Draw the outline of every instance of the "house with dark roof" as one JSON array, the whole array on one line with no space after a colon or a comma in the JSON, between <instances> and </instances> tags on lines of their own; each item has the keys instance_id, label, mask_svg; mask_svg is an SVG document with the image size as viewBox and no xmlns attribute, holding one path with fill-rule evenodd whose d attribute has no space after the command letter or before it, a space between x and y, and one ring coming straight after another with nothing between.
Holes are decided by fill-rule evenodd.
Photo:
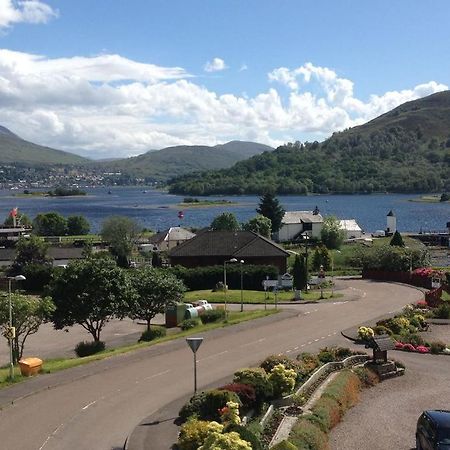
<instances>
[{"instance_id":1,"label":"house with dark roof","mask_svg":"<svg viewBox=\"0 0 450 450\"><path fill-rule=\"evenodd\" d=\"M162 231L155 234L148 239L148 243L152 245L152 251L154 247L157 251L165 251L170 250L175 247L196 236L195 234L181 227L172 227Z\"/></svg>"},{"instance_id":2,"label":"house with dark roof","mask_svg":"<svg viewBox=\"0 0 450 450\"><path fill-rule=\"evenodd\" d=\"M198 234L193 238L174 248L169 253L169 258L172 266L179 265L190 268L204 266L223 265L225 261L235 258L239 261L244 260L246 264L255 265L272 265L278 268L281 273L285 273L287 269L287 260L289 253L279 246L270 240L255 233L248 231L222 231L204 230Z\"/></svg>"},{"instance_id":3,"label":"house with dark roof","mask_svg":"<svg viewBox=\"0 0 450 450\"><path fill-rule=\"evenodd\" d=\"M74 247L49 247L47 254L50 259L53 263L53 266L64 266L75 260L79 260L84 258L83 253L83 249ZM13 263L16 256L16 250L13 248L0 248L0 267L4 267L9 266Z\"/></svg>"}]
</instances>

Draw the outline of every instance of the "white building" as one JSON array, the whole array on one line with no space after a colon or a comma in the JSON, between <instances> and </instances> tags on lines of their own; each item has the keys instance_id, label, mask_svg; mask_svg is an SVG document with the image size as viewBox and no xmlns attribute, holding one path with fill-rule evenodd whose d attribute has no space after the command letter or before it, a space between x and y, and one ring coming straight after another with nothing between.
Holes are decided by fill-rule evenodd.
<instances>
[{"instance_id":1,"label":"white building","mask_svg":"<svg viewBox=\"0 0 450 450\"><path fill-rule=\"evenodd\" d=\"M301 240L303 236L308 235L309 237L320 238L321 231L323 223L323 218L316 206L315 211L289 211L285 212L280 229L278 233L278 241L283 242L291 241L297 239Z\"/></svg>"},{"instance_id":2,"label":"white building","mask_svg":"<svg viewBox=\"0 0 450 450\"><path fill-rule=\"evenodd\" d=\"M395 233L397 231L396 224L396 217L394 212L391 209L387 215L387 224L386 233L387 235L391 235Z\"/></svg>"},{"instance_id":3,"label":"white building","mask_svg":"<svg viewBox=\"0 0 450 450\"><path fill-rule=\"evenodd\" d=\"M157 233L149 238L149 243L153 245L155 250L162 251L166 251L170 250L184 242L196 236L195 234L181 227L172 227L168 229Z\"/></svg>"},{"instance_id":4,"label":"white building","mask_svg":"<svg viewBox=\"0 0 450 450\"><path fill-rule=\"evenodd\" d=\"M356 221L355 219L343 219L345 220L340 220L340 227L345 233L345 238L348 239L354 239L359 238L363 235L363 231Z\"/></svg>"}]
</instances>

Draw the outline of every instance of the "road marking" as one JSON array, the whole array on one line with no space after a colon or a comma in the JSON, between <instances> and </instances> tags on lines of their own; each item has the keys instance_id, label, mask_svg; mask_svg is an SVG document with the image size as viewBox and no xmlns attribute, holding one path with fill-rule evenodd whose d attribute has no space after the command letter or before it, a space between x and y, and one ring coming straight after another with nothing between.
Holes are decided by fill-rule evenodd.
<instances>
[{"instance_id":1,"label":"road marking","mask_svg":"<svg viewBox=\"0 0 450 450\"><path fill-rule=\"evenodd\" d=\"M315 339L314 342L318 342L319 340L320 339Z\"/></svg>"},{"instance_id":2,"label":"road marking","mask_svg":"<svg viewBox=\"0 0 450 450\"><path fill-rule=\"evenodd\" d=\"M307 315L310 314L310 311L308 311L303 314Z\"/></svg>"},{"instance_id":3,"label":"road marking","mask_svg":"<svg viewBox=\"0 0 450 450\"><path fill-rule=\"evenodd\" d=\"M312 341L310 341L309 340L308 345L311 345L312 343Z\"/></svg>"},{"instance_id":4,"label":"road marking","mask_svg":"<svg viewBox=\"0 0 450 450\"><path fill-rule=\"evenodd\" d=\"M322 336L321 339L325 339L325 336Z\"/></svg>"},{"instance_id":5,"label":"road marking","mask_svg":"<svg viewBox=\"0 0 450 450\"><path fill-rule=\"evenodd\" d=\"M329 334L328 333L327 337L331 337L333 335Z\"/></svg>"},{"instance_id":6,"label":"road marking","mask_svg":"<svg viewBox=\"0 0 450 450\"><path fill-rule=\"evenodd\" d=\"M294 350L298 350L299 347L298 346L294 348Z\"/></svg>"},{"instance_id":7,"label":"road marking","mask_svg":"<svg viewBox=\"0 0 450 450\"><path fill-rule=\"evenodd\" d=\"M287 350L286 353L290 353L291 351L292 350Z\"/></svg>"},{"instance_id":8,"label":"road marking","mask_svg":"<svg viewBox=\"0 0 450 450\"><path fill-rule=\"evenodd\" d=\"M306 344L302 344L301 347L307 346L306 345Z\"/></svg>"},{"instance_id":9,"label":"road marking","mask_svg":"<svg viewBox=\"0 0 450 450\"><path fill-rule=\"evenodd\" d=\"M197 361L199 363L212 358L228 353L228 350L225 350L225 351L205 357Z\"/></svg>"},{"instance_id":10,"label":"road marking","mask_svg":"<svg viewBox=\"0 0 450 450\"><path fill-rule=\"evenodd\" d=\"M95 401L93 401L83 407L82 410L86 410L91 406L97 402Z\"/></svg>"},{"instance_id":11,"label":"road marking","mask_svg":"<svg viewBox=\"0 0 450 450\"><path fill-rule=\"evenodd\" d=\"M170 370L165 370L167 371L160 372L149 376L142 379L143 380L147 380L158 377L159 376L165 375L166 374L170 372Z\"/></svg>"},{"instance_id":12,"label":"road marking","mask_svg":"<svg viewBox=\"0 0 450 450\"><path fill-rule=\"evenodd\" d=\"M257 344L266 340L266 338L261 338L261 339L241 345L241 347L244 347L252 345Z\"/></svg>"}]
</instances>

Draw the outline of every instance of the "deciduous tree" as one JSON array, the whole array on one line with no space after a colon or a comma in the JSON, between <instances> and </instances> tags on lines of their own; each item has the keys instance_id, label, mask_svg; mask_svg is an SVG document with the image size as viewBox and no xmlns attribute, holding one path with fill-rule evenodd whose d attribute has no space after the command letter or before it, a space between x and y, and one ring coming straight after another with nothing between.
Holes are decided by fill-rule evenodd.
<instances>
[{"instance_id":1,"label":"deciduous tree","mask_svg":"<svg viewBox=\"0 0 450 450\"><path fill-rule=\"evenodd\" d=\"M40 236L64 236L67 232L67 220L63 216L56 212L50 212L48 213L41 213L37 215L33 221L33 233Z\"/></svg>"},{"instance_id":2,"label":"deciduous tree","mask_svg":"<svg viewBox=\"0 0 450 450\"><path fill-rule=\"evenodd\" d=\"M158 314L163 314L168 304L181 301L183 297L183 293L185 289L183 283L170 273L166 271L149 267L145 267L134 270L130 273L131 285L133 293L133 299L130 310L129 317L133 319L137 319L144 320L147 324L147 329L150 330L150 324L152 319Z\"/></svg>"},{"instance_id":3,"label":"deciduous tree","mask_svg":"<svg viewBox=\"0 0 450 450\"><path fill-rule=\"evenodd\" d=\"M210 226L212 230L219 231L236 231L240 229L240 225L236 218L236 217L233 213L225 212L214 218Z\"/></svg>"},{"instance_id":4,"label":"deciduous tree","mask_svg":"<svg viewBox=\"0 0 450 450\"><path fill-rule=\"evenodd\" d=\"M13 340L13 359L15 363L22 358L26 340L31 335L37 332L41 324L49 318L54 309L54 305L49 297L39 298L35 296L31 296L13 293L11 297L12 309L12 324L15 328L16 337ZM4 293L0 295L0 327L4 332L9 324L9 300L8 295Z\"/></svg>"},{"instance_id":5,"label":"deciduous tree","mask_svg":"<svg viewBox=\"0 0 450 450\"><path fill-rule=\"evenodd\" d=\"M86 218L80 215L70 216L67 219L67 234L71 236L80 235L85 235L89 233L90 229L90 225Z\"/></svg>"},{"instance_id":6,"label":"deciduous tree","mask_svg":"<svg viewBox=\"0 0 450 450\"><path fill-rule=\"evenodd\" d=\"M123 318L128 314L132 297L129 279L123 270L117 266L115 262L109 259L91 259L74 262L58 272L55 276L50 286L50 293L56 308L53 314L53 322L56 329L61 329L75 324L79 324L90 333L95 341L99 341L101 332L105 324L114 317Z\"/></svg>"},{"instance_id":7,"label":"deciduous tree","mask_svg":"<svg viewBox=\"0 0 450 450\"><path fill-rule=\"evenodd\" d=\"M321 239L324 245L329 249L339 249L343 242L345 237L345 232L341 229L339 220L335 216L330 216L325 218L321 231Z\"/></svg>"},{"instance_id":8,"label":"deciduous tree","mask_svg":"<svg viewBox=\"0 0 450 450\"><path fill-rule=\"evenodd\" d=\"M271 230L272 224L270 219L260 214L251 219L246 223L243 224L243 229L247 231L251 231L259 234L265 237L270 238L271 234Z\"/></svg>"}]
</instances>

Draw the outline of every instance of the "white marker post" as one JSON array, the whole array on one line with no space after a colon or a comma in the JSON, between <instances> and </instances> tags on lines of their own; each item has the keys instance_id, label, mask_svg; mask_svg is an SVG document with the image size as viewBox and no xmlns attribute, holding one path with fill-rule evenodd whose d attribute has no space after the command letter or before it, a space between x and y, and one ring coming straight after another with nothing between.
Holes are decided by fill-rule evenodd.
<instances>
[{"instance_id":1,"label":"white marker post","mask_svg":"<svg viewBox=\"0 0 450 450\"><path fill-rule=\"evenodd\" d=\"M203 341L203 337L195 337L193 338L186 338L186 341L193 353L194 357L194 395L196 394L197 390L197 366L196 353L198 349Z\"/></svg>"}]
</instances>

